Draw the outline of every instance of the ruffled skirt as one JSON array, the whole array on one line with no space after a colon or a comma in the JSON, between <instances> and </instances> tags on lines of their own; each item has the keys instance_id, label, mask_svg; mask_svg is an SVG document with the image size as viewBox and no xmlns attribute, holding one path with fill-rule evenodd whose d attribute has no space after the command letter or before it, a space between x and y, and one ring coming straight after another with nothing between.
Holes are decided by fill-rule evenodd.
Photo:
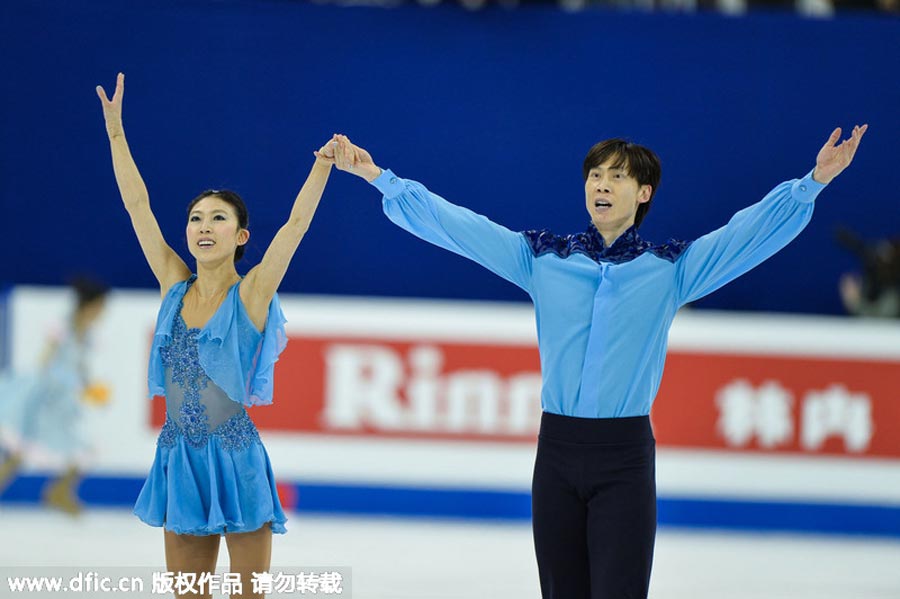
<instances>
[{"instance_id":1,"label":"ruffled skirt","mask_svg":"<svg viewBox=\"0 0 900 599\"><path fill-rule=\"evenodd\" d=\"M277 493L274 476L268 456L262 444L257 441L242 449L228 450L222 448L218 437L210 436L204 447L196 448L187 443L184 436L178 435L171 446L158 444L153 465L135 505L134 512L142 521L152 526L160 526L178 534L203 535L227 534L256 531L269 522L273 533L284 534L286 518Z\"/></svg>"}]
</instances>

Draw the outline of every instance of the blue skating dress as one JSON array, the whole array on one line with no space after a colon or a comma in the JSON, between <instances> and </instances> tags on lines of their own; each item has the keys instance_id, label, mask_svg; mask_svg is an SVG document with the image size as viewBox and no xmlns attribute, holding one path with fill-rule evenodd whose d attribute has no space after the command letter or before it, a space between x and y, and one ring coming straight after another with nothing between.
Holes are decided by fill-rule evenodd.
<instances>
[{"instance_id":1,"label":"blue skating dress","mask_svg":"<svg viewBox=\"0 0 900 599\"><path fill-rule=\"evenodd\" d=\"M172 286L161 304L151 352L148 378L150 394L166 396L167 417L158 439L154 462L133 511L144 522L179 534L206 535L255 531L269 522L274 533L284 533L286 519L278 497L271 465L258 433L244 406L272 403L274 364L286 344L285 320L276 295L271 301L264 331L260 333L250 320L238 293L239 283L232 286L222 304L203 329L187 328L181 314L184 296L197 276Z\"/></svg>"}]
</instances>

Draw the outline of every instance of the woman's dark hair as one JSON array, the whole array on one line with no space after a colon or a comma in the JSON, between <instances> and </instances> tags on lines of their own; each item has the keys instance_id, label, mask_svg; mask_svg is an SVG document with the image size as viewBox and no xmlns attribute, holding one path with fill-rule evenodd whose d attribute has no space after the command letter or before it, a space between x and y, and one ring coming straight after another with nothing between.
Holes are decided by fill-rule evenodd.
<instances>
[{"instance_id":1,"label":"woman's dark hair","mask_svg":"<svg viewBox=\"0 0 900 599\"><path fill-rule=\"evenodd\" d=\"M639 226L649 210L650 205L659 185L661 177L661 165L658 156L649 148L618 138L598 142L589 151L583 163L583 179L587 181L590 170L610 160L614 161L611 166L624 169L628 175L635 178L640 185L651 185L651 198L647 202L639 204L635 218L635 227Z\"/></svg>"},{"instance_id":2,"label":"woman's dark hair","mask_svg":"<svg viewBox=\"0 0 900 599\"><path fill-rule=\"evenodd\" d=\"M89 304L99 299L105 298L109 291L109 287L105 284L95 279L82 275L71 278L70 285L76 296L76 311L79 311Z\"/></svg>"},{"instance_id":3,"label":"woman's dark hair","mask_svg":"<svg viewBox=\"0 0 900 599\"><path fill-rule=\"evenodd\" d=\"M188 217L198 202L208 197L216 197L232 206L237 216L238 224L241 229L249 229L249 218L248 211L245 204L240 195L233 191L225 189L221 190L214 190L210 189L202 192L189 203L187 210ZM240 245L235 248L234 261L236 263L243 257L245 250L245 245Z\"/></svg>"}]
</instances>

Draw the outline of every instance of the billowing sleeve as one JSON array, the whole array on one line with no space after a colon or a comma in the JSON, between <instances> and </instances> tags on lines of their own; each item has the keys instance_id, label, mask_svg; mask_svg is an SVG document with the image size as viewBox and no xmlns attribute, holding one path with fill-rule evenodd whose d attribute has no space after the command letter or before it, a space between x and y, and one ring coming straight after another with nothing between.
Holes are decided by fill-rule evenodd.
<instances>
[{"instance_id":1,"label":"billowing sleeve","mask_svg":"<svg viewBox=\"0 0 900 599\"><path fill-rule=\"evenodd\" d=\"M714 291L758 265L784 247L803 230L811 218L815 199L824 186L813 179L811 171L805 178L780 183L759 202L736 213L725 226L694 241L676 261L676 297L680 305L694 301Z\"/></svg>"},{"instance_id":2,"label":"billowing sleeve","mask_svg":"<svg viewBox=\"0 0 900 599\"><path fill-rule=\"evenodd\" d=\"M162 361L162 348L169 344L171 337L172 324L178 312L181 298L184 294L188 279L172 286L164 297L159 310L151 346L148 368L148 396L151 400L156 396L166 396L165 381L165 368Z\"/></svg>"},{"instance_id":3,"label":"billowing sleeve","mask_svg":"<svg viewBox=\"0 0 900 599\"><path fill-rule=\"evenodd\" d=\"M274 367L280 355L287 345L287 337L284 326L286 322L277 294L275 294L270 304L266 323L250 382L247 405L265 405L273 403L274 379Z\"/></svg>"},{"instance_id":4,"label":"billowing sleeve","mask_svg":"<svg viewBox=\"0 0 900 599\"><path fill-rule=\"evenodd\" d=\"M270 302L265 325L262 331L257 330L246 311L238 290L239 285L235 285L222 305L197 337L200 364L207 376L226 393L231 400L247 406L272 404L273 400L275 364L287 343L285 327L286 322L277 293Z\"/></svg>"},{"instance_id":5,"label":"billowing sleeve","mask_svg":"<svg viewBox=\"0 0 900 599\"><path fill-rule=\"evenodd\" d=\"M472 260L530 293L534 255L523 236L491 221L483 216L453 204L433 193L417 182L396 177L390 170L386 170L371 183L383 194L383 209L388 218L397 225L424 240Z\"/></svg>"}]
</instances>

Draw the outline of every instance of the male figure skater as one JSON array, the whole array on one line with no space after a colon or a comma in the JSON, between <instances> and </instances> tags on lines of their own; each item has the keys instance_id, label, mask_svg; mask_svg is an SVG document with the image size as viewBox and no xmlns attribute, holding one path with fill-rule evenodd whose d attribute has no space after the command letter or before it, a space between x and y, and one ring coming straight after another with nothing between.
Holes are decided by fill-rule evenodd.
<instances>
[{"instance_id":1,"label":"male figure skater","mask_svg":"<svg viewBox=\"0 0 900 599\"><path fill-rule=\"evenodd\" d=\"M868 125L854 127L851 137L839 144L841 129L835 129L817 156L815 168L803 178L780 183L758 203L736 213L726 225L689 243L675 242L658 245L641 240L636 230L647 213L661 177L658 157L647 148L618 139L599 142L589 151L583 165L586 207L592 222L585 232L560 237L547 231L514 232L432 193L415 181L402 179L376 166L369 153L338 135L335 155L336 167L370 181L383 195L383 209L389 219L418 237L473 260L528 292L535 306L542 373L542 416L532 490L534 539L543 599L646 599L648 591L656 529L655 445L649 415L662 375L669 327L679 308L710 293L772 256L800 233L812 217L813 203L822 188L850 164Z\"/></svg>"}]
</instances>

